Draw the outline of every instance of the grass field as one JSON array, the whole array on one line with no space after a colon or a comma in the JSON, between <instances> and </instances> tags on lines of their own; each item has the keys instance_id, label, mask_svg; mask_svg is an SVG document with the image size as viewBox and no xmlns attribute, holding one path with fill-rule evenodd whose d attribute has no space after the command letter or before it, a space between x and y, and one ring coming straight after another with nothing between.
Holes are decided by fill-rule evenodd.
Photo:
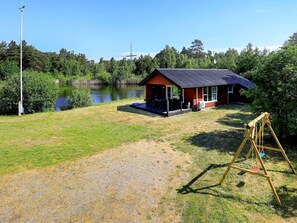
<instances>
[{"instance_id":1,"label":"grass field","mask_svg":"<svg viewBox=\"0 0 297 223\"><path fill-rule=\"evenodd\" d=\"M297 222L297 176L290 173L290 169L279 154L273 153L268 153L264 160L284 206L283 209L277 206L267 180L248 174L240 174L236 171L231 171L222 186L217 185L244 136L242 124L253 119L249 106L235 105L221 106L215 109L209 109L199 112L194 112L168 118L164 118L131 108L127 105L137 100L130 99L87 108L55 113L43 113L18 117L0 117L0 174L5 174L57 164L69 160L73 160L124 144L145 139L170 143L174 149L181 151L190 155L192 163L186 170L181 169L180 174L188 176L186 181L180 181L180 187L168 189L175 192L173 196L164 197L160 210L160 219L167 206L173 206L185 222ZM284 145L288 155L296 170L297 157L295 145ZM255 163L251 160L243 162L242 156L237 164L249 168ZM152 217L146 218L149 222Z\"/></svg>"},{"instance_id":2,"label":"grass field","mask_svg":"<svg viewBox=\"0 0 297 223\"><path fill-rule=\"evenodd\" d=\"M224 173L234 154L244 137L244 133L242 124L255 118L249 111L249 106L231 106L224 106L207 111L203 115L208 116L203 119L198 118L193 120L196 125L201 126L205 126L205 119L208 119L206 126L202 128L197 128L196 132L190 132L182 135L175 143L177 149L190 154L194 162L188 171L192 177L190 180L177 189L178 196L175 201L181 209L184 222L287 222L296 222L297 206L297 178L296 174L292 174L288 165L284 160L281 154L273 152L267 152L264 161L267 168L283 204L283 208L278 207L267 180L247 173L243 174L238 171L231 170L228 175L222 186L218 185ZM247 152L249 145L247 145L236 165L250 169L254 165L256 161L251 159L244 161L243 157ZM285 146L288 155L296 168L296 146ZM269 139L268 143L272 143Z\"/></svg>"},{"instance_id":3,"label":"grass field","mask_svg":"<svg viewBox=\"0 0 297 223\"><path fill-rule=\"evenodd\" d=\"M109 104L105 105L56 113L52 112L27 115L20 117L0 117L0 174L16 172L37 167L42 167L57 164L67 160L71 160L96 153L109 148L113 148L122 144L156 136L160 134L160 130L152 131L152 127L137 122L133 123L125 122L124 117L120 117L115 114L114 107Z\"/></svg>"}]
</instances>

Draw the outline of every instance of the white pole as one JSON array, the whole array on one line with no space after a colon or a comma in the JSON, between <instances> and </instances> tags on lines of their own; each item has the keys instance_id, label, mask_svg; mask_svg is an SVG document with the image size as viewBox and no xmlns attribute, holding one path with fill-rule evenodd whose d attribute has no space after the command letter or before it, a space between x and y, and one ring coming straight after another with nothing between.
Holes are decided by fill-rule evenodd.
<instances>
[{"instance_id":1,"label":"white pole","mask_svg":"<svg viewBox=\"0 0 297 223\"><path fill-rule=\"evenodd\" d=\"M20 18L20 95L19 110L18 115L21 116L23 111L23 94L22 77L22 39L23 23L23 9L26 7L22 4L22 0L21 2L21 7L19 8L21 13Z\"/></svg>"}]
</instances>

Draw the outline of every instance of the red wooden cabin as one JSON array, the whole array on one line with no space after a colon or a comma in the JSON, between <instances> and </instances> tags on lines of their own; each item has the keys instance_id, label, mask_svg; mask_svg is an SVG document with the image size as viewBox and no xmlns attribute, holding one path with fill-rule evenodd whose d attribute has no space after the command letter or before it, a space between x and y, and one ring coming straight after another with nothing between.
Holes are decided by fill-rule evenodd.
<instances>
[{"instance_id":1,"label":"red wooden cabin","mask_svg":"<svg viewBox=\"0 0 297 223\"><path fill-rule=\"evenodd\" d=\"M169 110L189 108L200 110L204 108L232 102L245 100L240 95L240 89L247 89L254 86L254 83L226 69L156 69L138 84L142 86L146 86L146 106L156 106L156 102L165 102L165 106L158 106L162 109L167 109L167 115Z\"/></svg>"}]
</instances>

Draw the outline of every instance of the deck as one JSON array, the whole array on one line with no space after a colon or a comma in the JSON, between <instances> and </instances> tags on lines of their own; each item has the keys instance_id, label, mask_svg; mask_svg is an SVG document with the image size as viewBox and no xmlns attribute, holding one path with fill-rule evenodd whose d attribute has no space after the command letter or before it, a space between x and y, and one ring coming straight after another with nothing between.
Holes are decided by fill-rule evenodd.
<instances>
[{"instance_id":1,"label":"deck","mask_svg":"<svg viewBox=\"0 0 297 223\"><path fill-rule=\"evenodd\" d=\"M131 107L146 111L160 115L165 116L167 117L176 115L186 113L192 111L192 109L191 108L181 109L170 110L167 115L167 111L151 107L152 106L149 106L145 103L134 103L129 106Z\"/></svg>"}]
</instances>

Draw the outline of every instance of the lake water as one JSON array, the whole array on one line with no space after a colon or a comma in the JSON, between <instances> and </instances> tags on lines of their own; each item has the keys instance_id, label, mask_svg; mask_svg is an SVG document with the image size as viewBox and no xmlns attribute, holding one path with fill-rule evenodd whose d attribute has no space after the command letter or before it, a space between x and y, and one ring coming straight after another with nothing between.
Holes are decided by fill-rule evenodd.
<instances>
[{"instance_id":1,"label":"lake water","mask_svg":"<svg viewBox=\"0 0 297 223\"><path fill-rule=\"evenodd\" d=\"M68 105L66 97L70 96L70 95L73 90L79 88L83 89L87 89L89 90L93 100L93 104L101 104L99 103L114 101L122 99L131 98L143 98L144 96L145 88L141 86L133 85L123 85L121 86L80 86L76 87L72 86L60 86L59 91L59 96L56 102L56 111L60 111L61 106L66 106Z\"/></svg>"}]
</instances>

